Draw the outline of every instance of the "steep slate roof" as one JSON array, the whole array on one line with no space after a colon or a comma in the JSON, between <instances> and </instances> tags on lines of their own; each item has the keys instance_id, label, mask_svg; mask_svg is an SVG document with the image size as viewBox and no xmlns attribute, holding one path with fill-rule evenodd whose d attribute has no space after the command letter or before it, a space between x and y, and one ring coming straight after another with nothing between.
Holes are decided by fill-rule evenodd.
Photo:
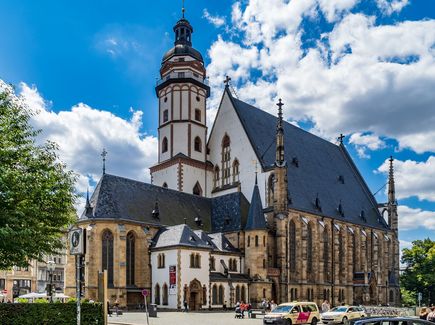
<instances>
[{"instance_id":1,"label":"steep slate roof","mask_svg":"<svg viewBox=\"0 0 435 325\"><path fill-rule=\"evenodd\" d=\"M251 230L266 229L266 223L263 211L261 199L258 187L257 180L257 175L256 177L255 184L249 209L247 222L244 230Z\"/></svg>"},{"instance_id":2,"label":"steep slate roof","mask_svg":"<svg viewBox=\"0 0 435 325\"><path fill-rule=\"evenodd\" d=\"M81 219L108 219L131 220L160 226L170 226L184 223L185 218L187 224L193 229L199 229L194 218L199 217L203 224L201 230L216 232L221 231L239 231L245 222L249 204L241 192L228 194L215 198L207 198L181 192L109 174L104 174L97 185L90 201L92 209L91 213L86 214L86 209L82 214ZM153 217L152 212L155 207L156 199L158 203L159 213L159 218Z\"/></svg>"},{"instance_id":3,"label":"steep slate roof","mask_svg":"<svg viewBox=\"0 0 435 325\"><path fill-rule=\"evenodd\" d=\"M288 193L290 200L289 208L327 216L351 222L357 224L385 229L389 227L379 213L376 202L369 189L343 145L338 146L286 122L284 126L284 134L285 156L288 167ZM230 98L263 169L272 169L275 159L276 117L264 111L232 97L230 91L226 90ZM340 199L345 216L341 216L337 209L340 203ZM315 205L316 196L319 198L321 210L317 209ZM294 156L298 162L298 167L292 163ZM365 220L359 216L364 209ZM344 181L344 185L340 179L340 175Z\"/></svg>"},{"instance_id":4,"label":"steep slate roof","mask_svg":"<svg viewBox=\"0 0 435 325\"><path fill-rule=\"evenodd\" d=\"M212 246L208 243L202 240L190 227L185 224L179 225L161 228L153 238L152 248L160 248L177 246L181 246L195 248L201 248L212 249Z\"/></svg>"},{"instance_id":5,"label":"steep slate roof","mask_svg":"<svg viewBox=\"0 0 435 325\"><path fill-rule=\"evenodd\" d=\"M215 233L207 235L212 239L212 241L215 247L214 251L227 252L239 252L239 250L233 246L229 240L225 237L223 233Z\"/></svg>"}]
</instances>

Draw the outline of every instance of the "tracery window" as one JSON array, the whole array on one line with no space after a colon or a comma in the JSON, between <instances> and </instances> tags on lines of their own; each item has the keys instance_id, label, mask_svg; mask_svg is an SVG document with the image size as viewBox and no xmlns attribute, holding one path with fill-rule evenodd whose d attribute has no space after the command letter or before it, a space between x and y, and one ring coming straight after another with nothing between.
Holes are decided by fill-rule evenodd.
<instances>
[{"instance_id":1,"label":"tracery window","mask_svg":"<svg viewBox=\"0 0 435 325\"><path fill-rule=\"evenodd\" d=\"M239 162L236 158L233 163L233 183L235 183L239 181Z\"/></svg>"},{"instance_id":2,"label":"tracery window","mask_svg":"<svg viewBox=\"0 0 435 325\"><path fill-rule=\"evenodd\" d=\"M323 233L323 261L324 265L323 270L325 277L325 278L328 282L330 278L329 273L329 249L328 251L329 245L329 241L328 228L325 226Z\"/></svg>"},{"instance_id":3,"label":"tracery window","mask_svg":"<svg viewBox=\"0 0 435 325\"><path fill-rule=\"evenodd\" d=\"M131 286L135 284L135 236L133 232L129 232L127 235L126 242L126 275L127 279L126 280L127 286Z\"/></svg>"},{"instance_id":4,"label":"tracery window","mask_svg":"<svg viewBox=\"0 0 435 325\"><path fill-rule=\"evenodd\" d=\"M289 247L290 271L295 273L296 269L296 226L293 220L291 220L289 224Z\"/></svg>"},{"instance_id":5,"label":"tracery window","mask_svg":"<svg viewBox=\"0 0 435 325\"><path fill-rule=\"evenodd\" d=\"M312 257L313 251L313 238L312 227L311 223L308 223L307 230L307 271L308 273L312 273L313 269L313 255Z\"/></svg>"},{"instance_id":6,"label":"tracery window","mask_svg":"<svg viewBox=\"0 0 435 325\"><path fill-rule=\"evenodd\" d=\"M221 284L219 287L218 305L219 303L220 305L223 304L224 300L224 288Z\"/></svg>"},{"instance_id":7,"label":"tracery window","mask_svg":"<svg viewBox=\"0 0 435 325\"><path fill-rule=\"evenodd\" d=\"M230 151L230 139L228 135L223 136L222 145L222 186L226 185L230 183L230 162L231 158Z\"/></svg>"},{"instance_id":8,"label":"tracery window","mask_svg":"<svg viewBox=\"0 0 435 325\"><path fill-rule=\"evenodd\" d=\"M212 303L213 305L217 305L218 304L217 293L217 286L215 283L212 288Z\"/></svg>"},{"instance_id":9,"label":"tracery window","mask_svg":"<svg viewBox=\"0 0 435 325\"><path fill-rule=\"evenodd\" d=\"M108 278L108 284L109 286L113 286L114 275L113 270L113 247L114 249L113 240L113 235L111 231L109 230L105 230L102 235L102 270L107 270Z\"/></svg>"}]
</instances>

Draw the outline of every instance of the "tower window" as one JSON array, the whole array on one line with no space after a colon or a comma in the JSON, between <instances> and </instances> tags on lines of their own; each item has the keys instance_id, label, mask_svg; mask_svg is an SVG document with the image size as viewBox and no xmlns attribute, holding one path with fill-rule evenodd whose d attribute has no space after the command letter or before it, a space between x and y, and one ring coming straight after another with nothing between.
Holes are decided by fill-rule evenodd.
<instances>
[{"instance_id":1,"label":"tower window","mask_svg":"<svg viewBox=\"0 0 435 325\"><path fill-rule=\"evenodd\" d=\"M164 99L165 104L167 102L168 98L166 96Z\"/></svg>"},{"instance_id":2,"label":"tower window","mask_svg":"<svg viewBox=\"0 0 435 325\"><path fill-rule=\"evenodd\" d=\"M178 72L178 78L184 78L185 76L185 72Z\"/></svg>"},{"instance_id":3,"label":"tower window","mask_svg":"<svg viewBox=\"0 0 435 325\"><path fill-rule=\"evenodd\" d=\"M201 110L199 109L195 109L195 120L200 122L201 120Z\"/></svg>"},{"instance_id":4,"label":"tower window","mask_svg":"<svg viewBox=\"0 0 435 325\"><path fill-rule=\"evenodd\" d=\"M168 110L164 110L163 113L163 123L167 122L168 120Z\"/></svg>"},{"instance_id":5,"label":"tower window","mask_svg":"<svg viewBox=\"0 0 435 325\"><path fill-rule=\"evenodd\" d=\"M202 189L199 183L200 182L196 182L195 187L194 185L193 191L192 191L194 195L196 195L201 196L202 194Z\"/></svg>"},{"instance_id":6,"label":"tower window","mask_svg":"<svg viewBox=\"0 0 435 325\"><path fill-rule=\"evenodd\" d=\"M168 141L166 137L164 137L162 143L162 153L164 153L168 151Z\"/></svg>"},{"instance_id":7,"label":"tower window","mask_svg":"<svg viewBox=\"0 0 435 325\"><path fill-rule=\"evenodd\" d=\"M223 136L222 145L222 185L226 185L229 184L230 176L230 162L231 158L230 153L230 139L228 135Z\"/></svg>"},{"instance_id":8,"label":"tower window","mask_svg":"<svg viewBox=\"0 0 435 325\"><path fill-rule=\"evenodd\" d=\"M162 186L164 188L168 188L168 186L166 182L164 182Z\"/></svg>"},{"instance_id":9,"label":"tower window","mask_svg":"<svg viewBox=\"0 0 435 325\"><path fill-rule=\"evenodd\" d=\"M233 183L234 183L239 181L239 162L236 158L233 163Z\"/></svg>"},{"instance_id":10,"label":"tower window","mask_svg":"<svg viewBox=\"0 0 435 325\"><path fill-rule=\"evenodd\" d=\"M199 102L200 101L200 97L198 96L196 96L196 101Z\"/></svg>"},{"instance_id":11,"label":"tower window","mask_svg":"<svg viewBox=\"0 0 435 325\"><path fill-rule=\"evenodd\" d=\"M202 144L201 139L197 136L196 138L195 136L194 145L194 150L198 152L202 152Z\"/></svg>"}]
</instances>

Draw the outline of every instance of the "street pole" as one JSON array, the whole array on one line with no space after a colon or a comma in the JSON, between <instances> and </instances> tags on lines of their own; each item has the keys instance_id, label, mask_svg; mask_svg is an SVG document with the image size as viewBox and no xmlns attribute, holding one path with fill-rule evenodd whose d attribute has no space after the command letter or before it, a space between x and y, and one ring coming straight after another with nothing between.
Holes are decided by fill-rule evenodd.
<instances>
[{"instance_id":1,"label":"street pole","mask_svg":"<svg viewBox=\"0 0 435 325\"><path fill-rule=\"evenodd\" d=\"M81 314L80 295L81 297L80 290L80 267L81 255L76 255L76 289L77 309L77 325L80 325L81 321Z\"/></svg>"},{"instance_id":2,"label":"street pole","mask_svg":"<svg viewBox=\"0 0 435 325\"><path fill-rule=\"evenodd\" d=\"M147 295L144 295L145 308L147 321L147 325L149 325L148 309L147 308Z\"/></svg>"},{"instance_id":3,"label":"street pole","mask_svg":"<svg viewBox=\"0 0 435 325\"><path fill-rule=\"evenodd\" d=\"M50 287L49 285L50 291L50 303L54 302L53 301L53 280L52 282L53 276L53 271L50 270L49 277L50 275Z\"/></svg>"}]
</instances>

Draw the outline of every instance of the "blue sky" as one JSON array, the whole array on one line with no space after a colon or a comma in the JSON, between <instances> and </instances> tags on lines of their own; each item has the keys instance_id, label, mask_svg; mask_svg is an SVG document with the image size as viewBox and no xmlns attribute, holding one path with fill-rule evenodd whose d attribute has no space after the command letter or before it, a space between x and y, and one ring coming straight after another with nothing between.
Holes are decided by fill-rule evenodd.
<instances>
[{"instance_id":1,"label":"blue sky","mask_svg":"<svg viewBox=\"0 0 435 325\"><path fill-rule=\"evenodd\" d=\"M273 113L275 100L281 96L286 104L285 115L287 119L331 141L341 133L347 134L345 144L374 193L386 183L385 160L391 155L395 155L397 168L397 186L403 229L400 234L404 244L417 238L428 237L435 239L435 78L435 3L431 1L401 0L297 0L192 1L186 0L186 16L194 27L193 44L204 56L212 88L212 95L208 104L208 123L212 123L222 91L222 79L229 73L241 98ZM108 170L114 173L149 181L147 170L156 160L157 103L154 87L163 55L173 44L172 27L181 14L181 1L106 1L102 4L86 1L0 1L0 29L2 33L0 56L0 79L12 84L40 114L34 121L35 126L43 128L45 137L60 143L62 157L80 176L78 188L82 191L97 181L101 172L99 152L105 147L109 150ZM382 189L375 198L385 201L385 193Z\"/></svg>"}]
</instances>

